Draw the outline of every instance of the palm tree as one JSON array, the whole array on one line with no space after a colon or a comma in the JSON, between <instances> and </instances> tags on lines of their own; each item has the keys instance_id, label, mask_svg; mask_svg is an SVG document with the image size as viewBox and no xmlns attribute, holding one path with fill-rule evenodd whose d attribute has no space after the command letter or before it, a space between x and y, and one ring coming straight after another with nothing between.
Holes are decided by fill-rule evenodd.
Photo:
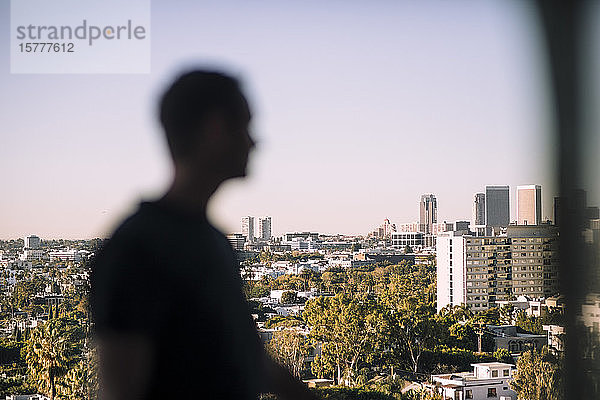
<instances>
[{"instance_id":1,"label":"palm tree","mask_svg":"<svg viewBox=\"0 0 600 400\"><path fill-rule=\"evenodd\" d=\"M80 346L82 334L82 330L73 319L62 318L51 320L33 330L26 346L26 359L30 375L36 382L40 390L50 396L51 400L55 400L57 384L57 380L66 375L69 370L78 360L80 353Z\"/></svg>"}]
</instances>

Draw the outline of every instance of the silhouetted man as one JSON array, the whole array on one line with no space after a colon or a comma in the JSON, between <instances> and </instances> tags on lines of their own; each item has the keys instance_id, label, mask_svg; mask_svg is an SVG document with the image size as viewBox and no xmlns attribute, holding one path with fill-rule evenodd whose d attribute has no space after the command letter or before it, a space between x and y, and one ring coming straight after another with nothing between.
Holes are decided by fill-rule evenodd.
<instances>
[{"instance_id":1,"label":"silhouetted man","mask_svg":"<svg viewBox=\"0 0 600 400\"><path fill-rule=\"evenodd\" d=\"M285 399L301 399L312 398L307 389L268 357L262 347L242 291L242 284L234 254L226 238L206 220L206 207L210 197L225 180L245 176L248 154L255 145L248 131L251 113L237 80L217 72L193 71L179 77L166 92L160 101L160 118L174 163L174 179L166 194L157 201L142 203L137 211L123 222L97 256L92 275L91 303L99 344L101 397L107 399L256 399L259 392L275 392Z\"/></svg>"}]
</instances>

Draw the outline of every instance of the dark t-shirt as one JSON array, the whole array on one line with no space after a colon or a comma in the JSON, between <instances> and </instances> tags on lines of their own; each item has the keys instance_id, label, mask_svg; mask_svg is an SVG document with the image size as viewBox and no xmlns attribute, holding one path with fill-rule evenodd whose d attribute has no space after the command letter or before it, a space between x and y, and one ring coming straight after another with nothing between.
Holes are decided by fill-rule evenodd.
<instances>
[{"instance_id":1,"label":"dark t-shirt","mask_svg":"<svg viewBox=\"0 0 600 400\"><path fill-rule=\"evenodd\" d=\"M204 218L192 217L160 202L143 202L138 211L123 222L97 256L93 268L90 300L97 333L142 333L154 343L156 356L147 399L176 397L181 398L256 399L258 393L259 365L263 350L242 291L242 284L234 254L226 238Z\"/></svg>"}]
</instances>

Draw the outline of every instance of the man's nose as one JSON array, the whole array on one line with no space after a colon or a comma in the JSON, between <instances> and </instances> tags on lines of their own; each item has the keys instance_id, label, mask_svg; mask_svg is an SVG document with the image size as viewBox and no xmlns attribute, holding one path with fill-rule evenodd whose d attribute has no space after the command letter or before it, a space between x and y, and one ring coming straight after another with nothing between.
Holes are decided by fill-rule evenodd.
<instances>
[{"instance_id":1,"label":"man's nose","mask_svg":"<svg viewBox=\"0 0 600 400\"><path fill-rule=\"evenodd\" d=\"M252 149L256 147L257 143L255 139L249 134L251 133L247 133L246 137L249 150L250 149Z\"/></svg>"}]
</instances>

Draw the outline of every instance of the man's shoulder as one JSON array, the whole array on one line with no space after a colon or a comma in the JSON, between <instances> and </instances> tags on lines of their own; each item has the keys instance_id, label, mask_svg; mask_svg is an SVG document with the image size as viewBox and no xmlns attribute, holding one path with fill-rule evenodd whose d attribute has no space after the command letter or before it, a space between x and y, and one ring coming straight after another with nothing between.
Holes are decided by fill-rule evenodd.
<instances>
[{"instance_id":1,"label":"man's shoulder","mask_svg":"<svg viewBox=\"0 0 600 400\"><path fill-rule=\"evenodd\" d=\"M143 255L147 249L155 248L157 238L157 234L164 225L164 221L160 221L160 216L153 212L151 208L146 207L142 204L136 211L124 219L113 232L110 237L100 250L97 257L96 264L112 264L116 259L120 259Z\"/></svg>"},{"instance_id":2,"label":"man's shoulder","mask_svg":"<svg viewBox=\"0 0 600 400\"><path fill-rule=\"evenodd\" d=\"M170 213L156 202L142 202L134 213L125 218L115 230L108 241L108 244L118 247L124 243L128 246L147 242L151 242L162 239L186 230L186 225L185 221Z\"/></svg>"},{"instance_id":3,"label":"man's shoulder","mask_svg":"<svg viewBox=\"0 0 600 400\"><path fill-rule=\"evenodd\" d=\"M156 260L167 258L187 257L200 251L206 256L224 244L228 247L229 243L224 235L204 219L189 217L157 202L142 202L137 210L125 219L115 230L99 253L98 260L112 262L116 258L120 259L132 257L146 257Z\"/></svg>"}]
</instances>

